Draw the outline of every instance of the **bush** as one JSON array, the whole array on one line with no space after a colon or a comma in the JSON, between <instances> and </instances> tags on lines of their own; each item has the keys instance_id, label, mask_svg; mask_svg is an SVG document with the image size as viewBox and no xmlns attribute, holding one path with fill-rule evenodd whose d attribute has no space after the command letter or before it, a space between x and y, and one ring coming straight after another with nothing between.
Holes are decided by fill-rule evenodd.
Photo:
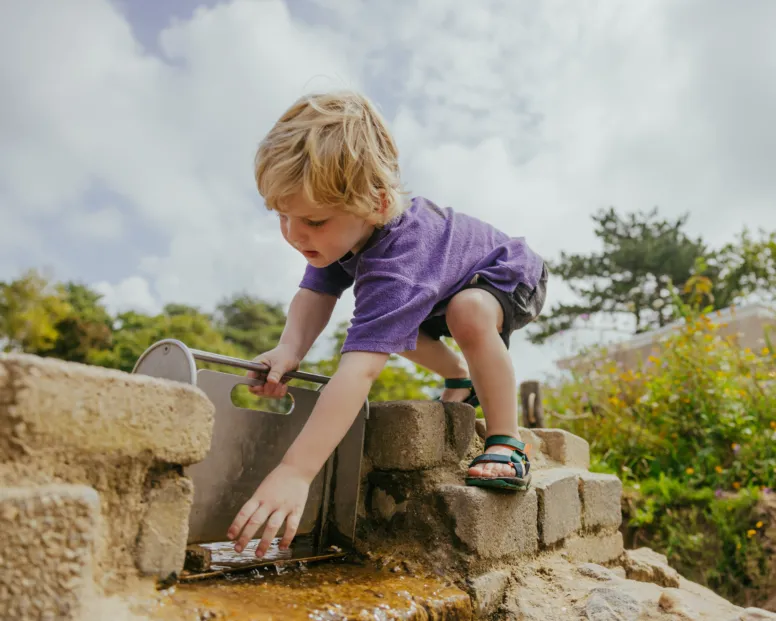
<instances>
[{"instance_id":1,"label":"bush","mask_svg":"<svg viewBox=\"0 0 776 621\"><path fill-rule=\"evenodd\" d=\"M601 349L586 354L584 366L576 369L570 378L546 389L545 414L549 425L560 427L587 439L591 447L591 469L617 473L625 483L625 535L666 554L674 565L687 576L740 601L759 595L768 574L761 539L768 518L755 515L758 495L769 494L776 485L776 358L770 339L761 351L742 350L732 338L723 336L707 311L680 305L684 318L681 327L669 335L638 368L626 369L616 363Z\"/></svg>"}]
</instances>

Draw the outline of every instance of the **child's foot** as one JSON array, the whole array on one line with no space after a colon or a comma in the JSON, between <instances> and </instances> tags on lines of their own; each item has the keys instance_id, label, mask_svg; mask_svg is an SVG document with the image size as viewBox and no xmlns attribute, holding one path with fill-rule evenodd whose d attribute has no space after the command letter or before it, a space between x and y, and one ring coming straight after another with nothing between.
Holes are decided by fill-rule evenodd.
<instances>
[{"instance_id":1,"label":"child's foot","mask_svg":"<svg viewBox=\"0 0 776 621\"><path fill-rule=\"evenodd\" d=\"M530 463L525 452L526 444L511 435L503 435L495 434L489 436L485 441L485 452L474 459L469 465L469 469L466 479L466 484L481 487L514 490L527 490L531 482Z\"/></svg>"},{"instance_id":2,"label":"child's foot","mask_svg":"<svg viewBox=\"0 0 776 621\"><path fill-rule=\"evenodd\" d=\"M468 472L468 476L475 477L515 477L515 470L511 465L498 463L485 463L472 466ZM512 453L514 448L504 445L494 445L487 448L484 452L488 454L494 453L509 457Z\"/></svg>"},{"instance_id":3,"label":"child's foot","mask_svg":"<svg viewBox=\"0 0 776 621\"><path fill-rule=\"evenodd\" d=\"M471 380L465 377L445 379L443 392L439 399L444 402L465 402L474 407L479 406L479 401L474 390Z\"/></svg>"},{"instance_id":4,"label":"child's foot","mask_svg":"<svg viewBox=\"0 0 776 621\"><path fill-rule=\"evenodd\" d=\"M462 402L470 396L471 392L469 388L445 388L442 393L441 400L447 402Z\"/></svg>"}]
</instances>

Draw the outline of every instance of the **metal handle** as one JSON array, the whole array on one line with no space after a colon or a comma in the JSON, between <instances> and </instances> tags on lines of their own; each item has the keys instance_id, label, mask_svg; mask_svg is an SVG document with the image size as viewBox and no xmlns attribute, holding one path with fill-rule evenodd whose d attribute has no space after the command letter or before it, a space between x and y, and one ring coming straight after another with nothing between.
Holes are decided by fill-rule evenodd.
<instances>
[{"instance_id":1,"label":"metal handle","mask_svg":"<svg viewBox=\"0 0 776 621\"><path fill-rule=\"evenodd\" d=\"M222 355L194 349L189 349L194 358L201 361L232 366L259 373L265 374L269 372L270 368L266 365ZM282 377L297 379L322 384L327 384L331 378L326 376L299 371L289 371Z\"/></svg>"}]
</instances>

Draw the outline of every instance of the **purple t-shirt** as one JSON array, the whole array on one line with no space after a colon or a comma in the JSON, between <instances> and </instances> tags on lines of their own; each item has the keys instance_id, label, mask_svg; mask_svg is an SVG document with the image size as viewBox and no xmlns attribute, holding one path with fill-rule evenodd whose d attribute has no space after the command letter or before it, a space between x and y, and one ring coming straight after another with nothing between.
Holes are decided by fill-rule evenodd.
<instances>
[{"instance_id":1,"label":"purple t-shirt","mask_svg":"<svg viewBox=\"0 0 776 621\"><path fill-rule=\"evenodd\" d=\"M530 249L523 238L512 238L479 219L438 206L423 198L416 197L404 213L377 231L356 255L350 254L324 268L307 267L299 287L340 297L345 290L354 284L355 310L342 351L361 351L395 353L415 349L420 323L440 311L436 307L463 287L476 275L505 292L511 292L522 282L534 289L541 275L544 260Z\"/></svg>"}]
</instances>

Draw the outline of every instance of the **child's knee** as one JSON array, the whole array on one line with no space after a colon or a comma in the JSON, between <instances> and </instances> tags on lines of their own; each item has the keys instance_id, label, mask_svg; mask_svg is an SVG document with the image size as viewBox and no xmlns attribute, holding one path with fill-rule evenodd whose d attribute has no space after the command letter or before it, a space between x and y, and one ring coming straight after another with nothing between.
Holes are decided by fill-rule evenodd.
<instances>
[{"instance_id":1,"label":"child's knee","mask_svg":"<svg viewBox=\"0 0 776 621\"><path fill-rule=\"evenodd\" d=\"M481 339L483 335L494 330L500 332L503 321L503 312L499 303L491 294L481 289L467 289L454 296L447 306L446 313L447 324L454 339L462 346L469 342Z\"/></svg>"}]
</instances>

